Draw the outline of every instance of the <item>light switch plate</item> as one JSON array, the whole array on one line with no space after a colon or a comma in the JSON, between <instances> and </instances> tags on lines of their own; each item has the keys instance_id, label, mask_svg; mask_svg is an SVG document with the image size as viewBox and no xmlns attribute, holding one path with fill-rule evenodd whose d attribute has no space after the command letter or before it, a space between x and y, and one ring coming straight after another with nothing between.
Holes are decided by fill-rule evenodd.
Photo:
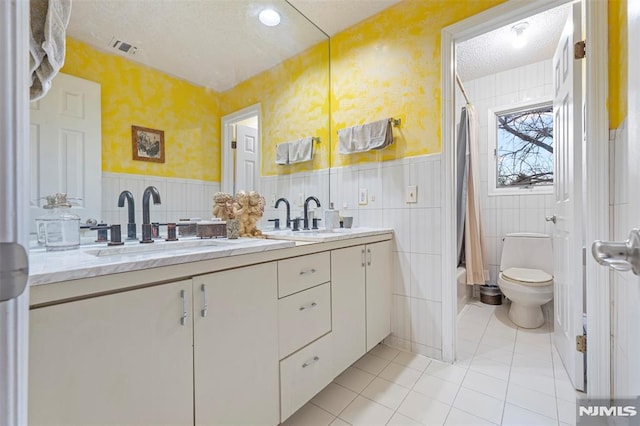
<instances>
[{"instance_id":1,"label":"light switch plate","mask_svg":"<svg viewBox=\"0 0 640 426\"><path fill-rule=\"evenodd\" d=\"M406 203L417 203L417 186L415 185L410 185L407 187L406 198Z\"/></svg>"},{"instance_id":2,"label":"light switch plate","mask_svg":"<svg viewBox=\"0 0 640 426\"><path fill-rule=\"evenodd\" d=\"M362 189L359 189L358 203L360 205L364 205L368 204L368 190L364 188L360 188Z\"/></svg>"}]
</instances>

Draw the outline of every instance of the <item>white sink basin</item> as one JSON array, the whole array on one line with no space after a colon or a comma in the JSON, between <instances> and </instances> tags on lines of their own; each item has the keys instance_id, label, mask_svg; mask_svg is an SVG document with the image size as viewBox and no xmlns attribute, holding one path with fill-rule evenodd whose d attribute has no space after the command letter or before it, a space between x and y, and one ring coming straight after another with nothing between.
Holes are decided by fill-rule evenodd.
<instances>
[{"instance_id":1,"label":"white sink basin","mask_svg":"<svg viewBox=\"0 0 640 426\"><path fill-rule=\"evenodd\" d=\"M133 254L140 254L161 251L189 249L204 247L220 246L229 244L228 240L206 239L199 239L195 240L167 242L168 241L158 240L153 243L146 243L144 244L137 242L128 243L124 245L116 246L87 249L85 253L99 257L106 256Z\"/></svg>"},{"instance_id":2,"label":"white sink basin","mask_svg":"<svg viewBox=\"0 0 640 426\"><path fill-rule=\"evenodd\" d=\"M321 242L342 239L346 236L353 235L360 232L355 228L345 229L347 228L326 229L322 228L323 229L293 231L289 229L279 230L263 231L263 235L270 239Z\"/></svg>"}]
</instances>

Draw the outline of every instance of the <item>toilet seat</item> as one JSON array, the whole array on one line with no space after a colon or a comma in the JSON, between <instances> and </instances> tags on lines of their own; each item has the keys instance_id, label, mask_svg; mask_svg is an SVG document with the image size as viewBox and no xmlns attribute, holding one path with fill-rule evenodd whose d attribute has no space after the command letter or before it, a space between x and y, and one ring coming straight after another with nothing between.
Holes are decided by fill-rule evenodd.
<instances>
[{"instance_id":1,"label":"toilet seat","mask_svg":"<svg viewBox=\"0 0 640 426\"><path fill-rule=\"evenodd\" d=\"M517 284L536 287L549 285L553 283L553 276L539 269L519 268L509 268L501 272L502 277L505 281Z\"/></svg>"}]
</instances>

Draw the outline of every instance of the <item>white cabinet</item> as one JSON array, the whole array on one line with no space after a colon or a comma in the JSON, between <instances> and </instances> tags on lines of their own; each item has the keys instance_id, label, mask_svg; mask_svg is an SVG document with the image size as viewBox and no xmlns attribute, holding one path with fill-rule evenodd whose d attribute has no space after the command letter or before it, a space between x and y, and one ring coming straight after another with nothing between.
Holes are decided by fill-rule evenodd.
<instances>
[{"instance_id":1,"label":"white cabinet","mask_svg":"<svg viewBox=\"0 0 640 426\"><path fill-rule=\"evenodd\" d=\"M191 302L192 280L171 283L30 310L29 389L29 420L32 425L84 425L101 424L126 425L159 424L185 425L193 424L193 370ZM183 311L187 316L183 325Z\"/></svg>"},{"instance_id":2,"label":"white cabinet","mask_svg":"<svg viewBox=\"0 0 640 426\"><path fill-rule=\"evenodd\" d=\"M332 328L334 351L334 376L338 375L366 352L366 314L365 305L366 301L365 280L366 253L365 246L356 246L331 251L332 320Z\"/></svg>"},{"instance_id":3,"label":"white cabinet","mask_svg":"<svg viewBox=\"0 0 640 426\"><path fill-rule=\"evenodd\" d=\"M392 245L391 240L365 245L366 253L366 328L367 341L366 351L370 350L390 334L391 330L390 324L391 314L391 291Z\"/></svg>"},{"instance_id":4,"label":"white cabinet","mask_svg":"<svg viewBox=\"0 0 640 426\"><path fill-rule=\"evenodd\" d=\"M279 421L279 403L277 266L275 262L220 272L194 278L194 343L195 425L277 425Z\"/></svg>"},{"instance_id":5,"label":"white cabinet","mask_svg":"<svg viewBox=\"0 0 640 426\"><path fill-rule=\"evenodd\" d=\"M361 356L390 334L391 278L391 240L376 243L335 250L331 252L332 305L332 325L333 343L335 350L335 373L339 374Z\"/></svg>"}]
</instances>

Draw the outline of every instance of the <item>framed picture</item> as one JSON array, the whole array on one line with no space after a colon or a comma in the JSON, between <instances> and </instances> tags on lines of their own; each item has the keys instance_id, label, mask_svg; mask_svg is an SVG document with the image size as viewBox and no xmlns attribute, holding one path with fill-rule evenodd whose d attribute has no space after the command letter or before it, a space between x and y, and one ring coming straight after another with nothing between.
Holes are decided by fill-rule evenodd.
<instances>
[{"instance_id":1,"label":"framed picture","mask_svg":"<svg viewBox=\"0 0 640 426\"><path fill-rule=\"evenodd\" d=\"M141 127L139 126L132 126L132 144L133 160L149 161L153 162L164 163L165 161L164 146L164 131Z\"/></svg>"}]
</instances>

